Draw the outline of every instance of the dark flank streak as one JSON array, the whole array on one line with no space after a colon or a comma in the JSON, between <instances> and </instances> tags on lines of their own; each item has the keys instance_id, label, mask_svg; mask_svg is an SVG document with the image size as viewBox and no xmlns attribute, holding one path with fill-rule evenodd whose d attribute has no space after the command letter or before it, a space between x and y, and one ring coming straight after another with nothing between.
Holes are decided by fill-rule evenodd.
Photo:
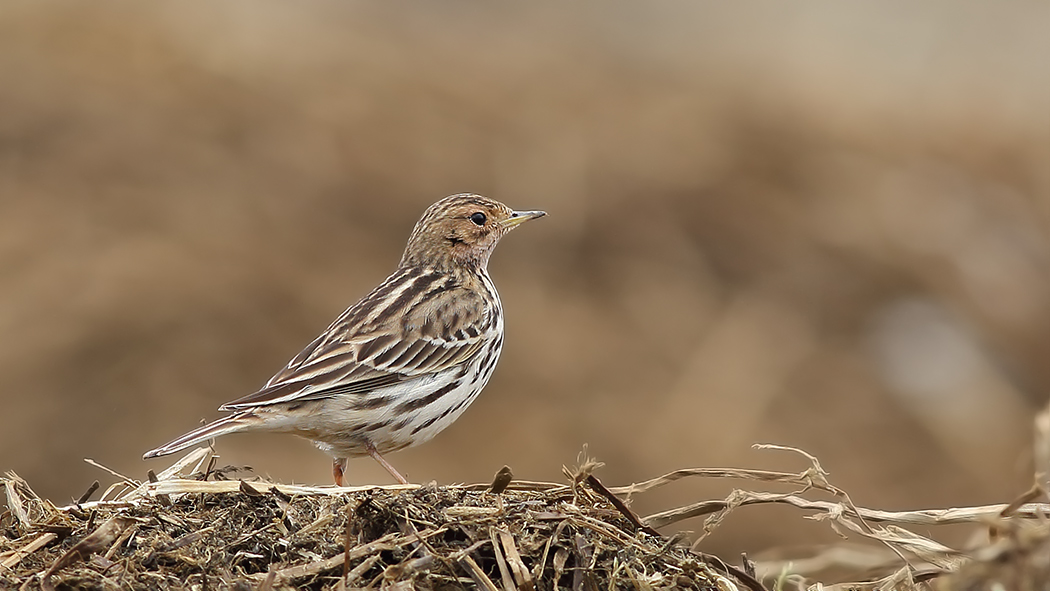
<instances>
[{"instance_id":1,"label":"dark flank streak","mask_svg":"<svg viewBox=\"0 0 1050 591\"><path fill-rule=\"evenodd\" d=\"M367 410L379 408L389 405L394 401L394 397L390 396L366 396L353 402L352 407L355 410Z\"/></svg>"},{"instance_id":2,"label":"dark flank streak","mask_svg":"<svg viewBox=\"0 0 1050 591\"><path fill-rule=\"evenodd\" d=\"M470 365L466 363L463 363L460 368L460 370L456 378L458 380L466 376L470 369Z\"/></svg>"},{"instance_id":3,"label":"dark flank streak","mask_svg":"<svg viewBox=\"0 0 1050 591\"><path fill-rule=\"evenodd\" d=\"M413 430L411 434L414 435L420 431L430 426L434 423L445 418L450 414L460 409L468 398L454 405L449 407L439 415L431 418L415 428Z\"/></svg>"},{"instance_id":4,"label":"dark flank streak","mask_svg":"<svg viewBox=\"0 0 1050 591\"><path fill-rule=\"evenodd\" d=\"M494 367L494 363L497 357L498 352L502 349L502 334L498 340L487 352L486 358L481 367L480 373L484 375L488 375Z\"/></svg>"},{"instance_id":5,"label":"dark flank streak","mask_svg":"<svg viewBox=\"0 0 1050 591\"><path fill-rule=\"evenodd\" d=\"M414 435L438 421L445 418L451 413L456 411L461 408L464 404L474 399L481 390L480 388L475 388L467 398L448 408L439 415L430 418L414 428L410 435ZM452 385L459 383L470 371L470 365L464 364L461 368L457 376L456 380Z\"/></svg>"},{"instance_id":6,"label":"dark flank streak","mask_svg":"<svg viewBox=\"0 0 1050 591\"><path fill-rule=\"evenodd\" d=\"M435 402L445 395L452 391L460 385L460 380L455 380L449 384L423 397L413 399L398 405L395 409L394 413L400 413L412 411L425 407Z\"/></svg>"},{"instance_id":7,"label":"dark flank streak","mask_svg":"<svg viewBox=\"0 0 1050 591\"><path fill-rule=\"evenodd\" d=\"M378 430L384 428L388 426L393 422L392 419L382 421L378 422L368 425L360 430L362 432L370 432Z\"/></svg>"},{"instance_id":8,"label":"dark flank streak","mask_svg":"<svg viewBox=\"0 0 1050 591\"><path fill-rule=\"evenodd\" d=\"M445 411L442 416L446 416L453 413L457 412L467 404L468 404L476 397L476 393L470 397L465 398L458 403L453 407ZM480 393L480 390L475 391Z\"/></svg>"},{"instance_id":9,"label":"dark flank streak","mask_svg":"<svg viewBox=\"0 0 1050 591\"><path fill-rule=\"evenodd\" d=\"M439 420L445 417L451 409L448 409L440 415L432 417L416 427L412 430L411 435L416 435L420 431L430 426Z\"/></svg>"},{"instance_id":10,"label":"dark flank streak","mask_svg":"<svg viewBox=\"0 0 1050 591\"><path fill-rule=\"evenodd\" d=\"M494 352L499 349L498 345L494 347L490 347L486 353L485 357L479 367L479 375L483 375L488 372L489 366L492 361L494 357Z\"/></svg>"}]
</instances>

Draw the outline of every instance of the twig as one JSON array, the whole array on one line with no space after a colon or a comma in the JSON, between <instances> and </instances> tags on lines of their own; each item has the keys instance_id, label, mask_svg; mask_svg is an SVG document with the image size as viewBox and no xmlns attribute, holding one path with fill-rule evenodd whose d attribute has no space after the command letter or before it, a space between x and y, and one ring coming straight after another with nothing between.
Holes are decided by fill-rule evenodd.
<instances>
[{"instance_id":1,"label":"twig","mask_svg":"<svg viewBox=\"0 0 1050 591\"><path fill-rule=\"evenodd\" d=\"M600 482L593 474L589 474L585 480L589 486L609 501L635 528L655 537L661 539L662 535L653 528L643 523L633 511L621 500Z\"/></svg>"},{"instance_id":2,"label":"twig","mask_svg":"<svg viewBox=\"0 0 1050 591\"><path fill-rule=\"evenodd\" d=\"M751 447L758 449L768 449L792 452L804 456L810 463L810 468L801 474L805 476L805 487L802 492L812 487L832 494L842 499L857 517L861 527L855 531L882 542L900 557L910 569L910 562L895 542L875 531L866 521L853 502L849 494L844 490L832 485L827 479L828 473L824 470L815 456L799 448L770 444L757 444ZM845 523L842 519L836 520Z\"/></svg>"},{"instance_id":3,"label":"twig","mask_svg":"<svg viewBox=\"0 0 1050 591\"><path fill-rule=\"evenodd\" d=\"M513 474L511 468L505 464L495 475L492 483L488 491L493 494L499 494L505 491L511 483L513 479Z\"/></svg>"},{"instance_id":4,"label":"twig","mask_svg":"<svg viewBox=\"0 0 1050 591\"><path fill-rule=\"evenodd\" d=\"M93 494L98 490L100 486L100 482L97 480L95 480L76 502L77 505L80 505L88 501Z\"/></svg>"},{"instance_id":5,"label":"twig","mask_svg":"<svg viewBox=\"0 0 1050 591\"><path fill-rule=\"evenodd\" d=\"M465 570L479 588L485 589L485 591L499 591L499 590L474 560L470 555L463 555L457 559L457 563Z\"/></svg>"},{"instance_id":6,"label":"twig","mask_svg":"<svg viewBox=\"0 0 1050 591\"><path fill-rule=\"evenodd\" d=\"M351 560L350 555L350 550L352 537L353 511L351 503L347 503L345 510L346 518L344 528L344 539L343 543L344 549L343 571L342 584L347 585L351 568L350 565Z\"/></svg>"},{"instance_id":7,"label":"twig","mask_svg":"<svg viewBox=\"0 0 1050 591\"><path fill-rule=\"evenodd\" d=\"M622 515L638 529L662 541L663 536L653 528L643 523L633 511L598 480L593 474L589 474L586 479L589 486L612 503ZM693 551L713 567L725 573L735 577L754 591L766 591L763 585L753 576L718 559L714 560L708 555Z\"/></svg>"},{"instance_id":8,"label":"twig","mask_svg":"<svg viewBox=\"0 0 1050 591\"><path fill-rule=\"evenodd\" d=\"M139 481L132 479L89 458L84 458L85 462L106 472L120 479L124 483L132 487L136 487L141 484Z\"/></svg>"},{"instance_id":9,"label":"twig","mask_svg":"<svg viewBox=\"0 0 1050 591\"><path fill-rule=\"evenodd\" d=\"M164 482L172 479L189 465L201 462L212 452L207 448L196 448L181 458L173 464L156 475L159 482ZM150 484L141 484L121 496L118 500L126 502L135 500L147 496Z\"/></svg>"},{"instance_id":10,"label":"twig","mask_svg":"<svg viewBox=\"0 0 1050 591\"><path fill-rule=\"evenodd\" d=\"M55 533L44 533L26 545L14 551L12 555L0 562L0 566L10 569L15 567L22 559L43 547L58 537Z\"/></svg>"},{"instance_id":11,"label":"twig","mask_svg":"<svg viewBox=\"0 0 1050 591\"><path fill-rule=\"evenodd\" d=\"M593 579L593 561L595 557L593 546L580 534L574 535L574 546L576 550L577 558L576 568L573 571L573 591L581 591L586 584L588 589L596 591L597 587Z\"/></svg>"},{"instance_id":12,"label":"twig","mask_svg":"<svg viewBox=\"0 0 1050 591\"><path fill-rule=\"evenodd\" d=\"M616 495L631 495L648 491L688 477L713 478L730 478L770 482L780 482L800 485L799 474L782 472L729 468L691 468L677 470L656 478L626 486L610 487L609 490Z\"/></svg>"},{"instance_id":13,"label":"twig","mask_svg":"<svg viewBox=\"0 0 1050 591\"><path fill-rule=\"evenodd\" d=\"M13 472L8 472L4 481L4 485L8 507L18 520L23 527L28 529L33 525L22 503L22 499L17 490L18 483L25 482Z\"/></svg>"},{"instance_id":14,"label":"twig","mask_svg":"<svg viewBox=\"0 0 1050 591\"><path fill-rule=\"evenodd\" d=\"M726 563L716 556L690 549L690 552L703 560L708 565L714 569L733 577L744 584L753 591L767 591L760 581L753 576L733 566Z\"/></svg>"},{"instance_id":15,"label":"twig","mask_svg":"<svg viewBox=\"0 0 1050 591\"><path fill-rule=\"evenodd\" d=\"M884 511L856 507L856 513L843 503L810 500L791 494L737 491L743 498L739 501L740 506L756 504L781 503L800 508L832 513L858 514L869 521L921 525L946 525L978 522L998 516L1009 505L1000 504L970 507L905 511ZM710 514L725 509L728 505L726 499L700 502L678 508L652 514L641 519L643 523L655 528L661 528L685 519ZM1037 518L1041 515L1050 514L1050 503L1030 503L1017 508L1015 515L1024 518Z\"/></svg>"},{"instance_id":16,"label":"twig","mask_svg":"<svg viewBox=\"0 0 1050 591\"><path fill-rule=\"evenodd\" d=\"M363 560L362 563L350 570L345 579L345 585L349 586L354 584L363 577L363 575L371 569L375 564L381 560L382 556L377 553Z\"/></svg>"},{"instance_id":17,"label":"twig","mask_svg":"<svg viewBox=\"0 0 1050 591\"><path fill-rule=\"evenodd\" d=\"M56 572L105 548L109 548L113 543L119 539L126 529L137 522L136 518L118 515L111 518L89 535L79 542L54 562L51 566L41 577L41 586L45 589L51 589L50 577Z\"/></svg>"},{"instance_id":18,"label":"twig","mask_svg":"<svg viewBox=\"0 0 1050 591\"><path fill-rule=\"evenodd\" d=\"M794 574L810 577L834 569L844 569L852 571L873 572L896 564L898 560L896 554L881 546L863 546L835 545L823 549L810 557L779 560L760 561L756 563L756 576L763 579L772 578L787 570Z\"/></svg>"},{"instance_id":19,"label":"twig","mask_svg":"<svg viewBox=\"0 0 1050 591\"><path fill-rule=\"evenodd\" d=\"M181 536L170 543L157 549L158 552L169 552L189 545L199 540L216 529L216 526L210 526L205 528L191 532Z\"/></svg>"},{"instance_id":20,"label":"twig","mask_svg":"<svg viewBox=\"0 0 1050 591\"><path fill-rule=\"evenodd\" d=\"M277 575L277 571L273 570L271 567L266 576L260 583L258 587L257 586L257 591L271 591Z\"/></svg>"},{"instance_id":21,"label":"twig","mask_svg":"<svg viewBox=\"0 0 1050 591\"><path fill-rule=\"evenodd\" d=\"M506 562L505 558L498 542L496 527L490 527L489 532L498 568L500 572L503 585L505 591L516 591L516 586Z\"/></svg>"},{"instance_id":22,"label":"twig","mask_svg":"<svg viewBox=\"0 0 1050 591\"><path fill-rule=\"evenodd\" d=\"M171 504L170 498L166 495L157 495L156 498L161 505L168 508ZM147 470L147 478L150 483L155 483L159 481L159 479L153 470Z\"/></svg>"},{"instance_id":23,"label":"twig","mask_svg":"<svg viewBox=\"0 0 1050 591\"><path fill-rule=\"evenodd\" d=\"M161 494L201 493L218 493L243 492L241 481L208 481L180 480L162 480L156 483L147 484L145 490L151 496ZM376 485L345 487L322 487L274 484L266 483L267 488L275 488L282 493L291 496L300 495L335 496L372 490L398 491L415 490L422 486L417 484L401 485Z\"/></svg>"},{"instance_id":24,"label":"twig","mask_svg":"<svg viewBox=\"0 0 1050 591\"><path fill-rule=\"evenodd\" d=\"M555 529L554 533L549 537L544 547L544 550L538 563L534 568L532 577L536 580L541 580L544 572L547 559L551 547L554 541L558 539L569 522L567 519L561 521ZM555 580L559 577L556 575Z\"/></svg>"},{"instance_id":25,"label":"twig","mask_svg":"<svg viewBox=\"0 0 1050 591\"><path fill-rule=\"evenodd\" d=\"M342 565L345 559L344 554L342 553L324 560L312 562L275 571L274 578L277 585L288 583L334 569ZM349 554L351 559L361 558L382 551L389 551L398 548L405 539L399 538L398 534L390 533L372 542L353 548ZM261 575L253 575L250 577L259 580L266 578L269 574Z\"/></svg>"},{"instance_id":26,"label":"twig","mask_svg":"<svg viewBox=\"0 0 1050 591\"><path fill-rule=\"evenodd\" d=\"M112 559L121 546L125 543L136 533L138 526L138 522L133 522L130 527L126 527L120 534L118 538L112 543L104 555L104 558L108 560Z\"/></svg>"},{"instance_id":27,"label":"twig","mask_svg":"<svg viewBox=\"0 0 1050 591\"><path fill-rule=\"evenodd\" d=\"M530 574L521 557L510 533L504 530L497 530L501 544L506 555L507 562L513 573L517 588L526 591L533 591L535 586Z\"/></svg>"}]
</instances>

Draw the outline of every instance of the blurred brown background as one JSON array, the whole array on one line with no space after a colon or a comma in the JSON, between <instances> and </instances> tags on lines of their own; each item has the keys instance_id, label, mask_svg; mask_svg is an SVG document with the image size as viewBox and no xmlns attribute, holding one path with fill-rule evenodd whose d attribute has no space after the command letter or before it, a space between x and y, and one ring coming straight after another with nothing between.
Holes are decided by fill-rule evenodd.
<instances>
[{"instance_id":1,"label":"blurred brown background","mask_svg":"<svg viewBox=\"0 0 1050 591\"><path fill-rule=\"evenodd\" d=\"M0 8L0 470L14 470L56 503L80 496L92 479L113 480L81 461L87 456L139 479L169 463L140 461L140 454L217 414L216 406L254 390L343 310L393 270L412 225L426 206L446 194L471 190L552 215L503 241L491 264L507 313L508 345L484 395L459 422L428 445L394 455L390 460L415 481L483 481L506 463L525 479L557 479L584 444L606 464L604 481L624 485L682 467L732 465L801 471L805 465L789 454L751 451L755 441L796 445L816 454L857 503L891 509L1008 501L1030 484L1029 428L1050 386L1050 10L1038 2L728 3L443 3L271 2L169 3L8 1ZM222 459L283 481L328 483L330 463L297 438L259 435L221 439ZM744 510L710 540L709 551L730 552L829 537L822 525L800 536L796 511ZM725 494L738 482L684 483L635 501L642 513ZM351 482L388 482L381 468L367 459L351 462Z\"/></svg>"}]
</instances>

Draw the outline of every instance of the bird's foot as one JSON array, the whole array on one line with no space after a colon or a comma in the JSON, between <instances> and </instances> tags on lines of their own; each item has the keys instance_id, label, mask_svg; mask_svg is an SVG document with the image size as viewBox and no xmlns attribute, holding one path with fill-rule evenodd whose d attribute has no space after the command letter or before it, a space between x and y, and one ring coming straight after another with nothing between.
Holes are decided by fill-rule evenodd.
<instances>
[{"instance_id":1,"label":"bird's foot","mask_svg":"<svg viewBox=\"0 0 1050 591\"><path fill-rule=\"evenodd\" d=\"M347 466L348 458L333 458L333 478L336 486L341 487L343 486L343 478Z\"/></svg>"}]
</instances>

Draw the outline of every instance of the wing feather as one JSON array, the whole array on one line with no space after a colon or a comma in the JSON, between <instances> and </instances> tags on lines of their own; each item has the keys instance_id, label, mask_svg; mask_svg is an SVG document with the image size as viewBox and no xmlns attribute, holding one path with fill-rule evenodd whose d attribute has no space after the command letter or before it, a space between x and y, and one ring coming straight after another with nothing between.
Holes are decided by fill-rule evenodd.
<instances>
[{"instance_id":1,"label":"wing feather","mask_svg":"<svg viewBox=\"0 0 1050 591\"><path fill-rule=\"evenodd\" d=\"M362 394L412 378L449 369L469 360L481 350L485 342L495 337L498 301L475 289L469 289L446 275L419 269L401 269L360 302L346 311L320 336L312 342L258 391L222 406L220 410L235 410L268 405L313 400L348 394Z\"/></svg>"}]
</instances>

